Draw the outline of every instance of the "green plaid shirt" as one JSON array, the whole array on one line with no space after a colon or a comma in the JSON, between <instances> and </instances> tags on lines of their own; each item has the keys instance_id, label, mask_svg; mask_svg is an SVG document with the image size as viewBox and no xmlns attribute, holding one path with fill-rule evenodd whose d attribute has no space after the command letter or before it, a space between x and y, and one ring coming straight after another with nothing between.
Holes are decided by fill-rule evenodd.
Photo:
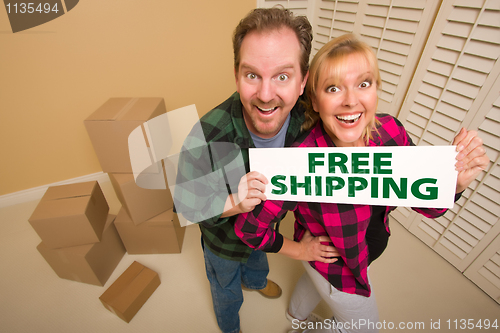
<instances>
[{"instance_id":1,"label":"green plaid shirt","mask_svg":"<svg viewBox=\"0 0 500 333\"><path fill-rule=\"evenodd\" d=\"M188 182L195 183L192 187L176 187L174 196L176 211L182 213L188 220L199 222L204 242L213 253L224 259L245 262L253 250L239 239L234 230L235 216L220 218L228 193L234 192L229 188L225 191L217 190L210 181L202 181L196 182L197 178L207 180L208 174L219 169L226 168L229 162L233 161L234 156L224 156L219 159L214 157L213 150L209 150L206 145L213 143L227 143L236 147L235 151L242 153L245 173L249 172L248 153L248 148L256 148L244 121L239 93L234 93L231 97L202 117L200 121L203 138L194 127L186 140L179 161L177 183ZM300 134L300 128L304 120L304 110L299 101L291 111L290 123L286 133L285 146L290 146ZM228 187L217 179L213 181L221 188ZM199 165L210 165L211 170L205 170ZM214 216L210 218L201 220L200 216Z\"/></svg>"}]
</instances>

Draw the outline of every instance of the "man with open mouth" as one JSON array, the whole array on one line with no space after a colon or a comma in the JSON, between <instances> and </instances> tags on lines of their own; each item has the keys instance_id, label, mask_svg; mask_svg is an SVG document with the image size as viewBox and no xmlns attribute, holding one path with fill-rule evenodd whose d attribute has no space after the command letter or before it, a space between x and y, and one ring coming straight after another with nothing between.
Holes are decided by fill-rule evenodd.
<instances>
[{"instance_id":1,"label":"man with open mouth","mask_svg":"<svg viewBox=\"0 0 500 333\"><path fill-rule=\"evenodd\" d=\"M195 183L191 191L187 187L175 187L176 210L192 221L189 216L200 216L200 211L212 214L199 220L205 259L207 277L211 286L213 305L219 327L225 333L240 333L239 310L243 302L242 288L255 290L268 298L278 298L281 294L281 288L267 277L269 270L266 254L261 251L255 251L241 241L234 231L234 223L238 215L252 210L265 199L264 191L267 180L258 172L249 172L248 157L248 148L258 148L290 146L299 135L304 118L304 110L299 100L307 81L312 38L312 28L306 17L294 16L290 11L277 8L252 10L238 25L233 35L234 69L237 91L225 101L200 119L202 133L195 133L195 128L186 140L179 161L178 182ZM197 180L210 173L225 169L226 165L218 158L214 157L217 143L230 143L236 147L237 153L223 151L223 156L242 154L246 173L237 185L238 189L229 195L216 191L209 185ZM317 253L317 260L321 260L320 255L332 247L320 244L320 238L311 238L305 247L311 253ZM199 149L190 149L188 142L205 142L208 148L202 155Z\"/></svg>"}]
</instances>

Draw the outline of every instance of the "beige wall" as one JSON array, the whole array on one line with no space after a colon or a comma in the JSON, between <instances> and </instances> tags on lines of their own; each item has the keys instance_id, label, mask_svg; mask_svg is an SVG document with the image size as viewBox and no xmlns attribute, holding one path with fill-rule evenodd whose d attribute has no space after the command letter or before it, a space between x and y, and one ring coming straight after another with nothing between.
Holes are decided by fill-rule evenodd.
<instances>
[{"instance_id":1,"label":"beige wall","mask_svg":"<svg viewBox=\"0 0 500 333\"><path fill-rule=\"evenodd\" d=\"M255 0L171 1L156 0L144 1L136 0L118 1L84 0L65 15L45 24L22 32L12 34L5 9L0 8L0 195L6 194L101 171L100 167L82 121L110 97L163 97L169 110L196 103L199 114L204 114L231 94L235 88L232 61L231 33L241 18L256 5Z\"/></svg>"}]
</instances>

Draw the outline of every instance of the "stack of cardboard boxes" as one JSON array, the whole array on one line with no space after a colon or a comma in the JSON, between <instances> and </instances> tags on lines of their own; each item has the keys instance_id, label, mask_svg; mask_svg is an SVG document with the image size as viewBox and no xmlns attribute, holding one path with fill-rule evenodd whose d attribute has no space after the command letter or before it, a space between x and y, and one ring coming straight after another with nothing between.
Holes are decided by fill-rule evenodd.
<instances>
[{"instance_id":1,"label":"stack of cardboard boxes","mask_svg":"<svg viewBox=\"0 0 500 333\"><path fill-rule=\"evenodd\" d=\"M114 225L115 215L108 215L109 207L98 183L94 181L82 183L50 187L42 198L29 220L30 223L42 240L37 249L57 274L61 278L102 286L105 284L125 253L125 249Z\"/></svg>"},{"instance_id":2,"label":"stack of cardboard boxes","mask_svg":"<svg viewBox=\"0 0 500 333\"><path fill-rule=\"evenodd\" d=\"M131 132L148 121L166 112L164 101L160 98L111 98L85 120L85 125L102 168L108 174L114 189L122 206L117 216L108 215L109 206L97 181L49 187L30 218L29 221L42 240L37 248L59 277L100 286L104 285L126 252L137 254L181 253L185 229L181 227L177 216L173 211L173 200L167 185L163 164L160 170L150 171L158 173L156 178L165 181L163 189L143 189L136 184L131 164L128 145ZM157 273L135 261L99 298L105 307L128 323L161 283Z\"/></svg>"},{"instance_id":3,"label":"stack of cardboard boxes","mask_svg":"<svg viewBox=\"0 0 500 333\"><path fill-rule=\"evenodd\" d=\"M132 131L149 120L167 112L163 98L111 98L85 120L85 125L102 168L109 176L122 207L117 216L115 223L117 229L128 253L133 254L180 253L184 236L185 229L180 226L177 216L173 211L173 200L167 185L162 189L143 189L136 184L130 160L128 138ZM163 169L155 171L160 173L160 178L166 182Z\"/></svg>"}]
</instances>

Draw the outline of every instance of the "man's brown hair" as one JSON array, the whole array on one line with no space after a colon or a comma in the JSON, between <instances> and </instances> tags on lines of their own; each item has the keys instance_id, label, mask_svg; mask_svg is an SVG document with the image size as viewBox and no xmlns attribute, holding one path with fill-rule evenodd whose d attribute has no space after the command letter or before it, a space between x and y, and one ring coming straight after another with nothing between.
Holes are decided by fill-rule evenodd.
<instances>
[{"instance_id":1,"label":"man's brown hair","mask_svg":"<svg viewBox=\"0 0 500 333\"><path fill-rule=\"evenodd\" d=\"M294 31L298 39L301 49L301 55L300 64L302 77L304 78L309 68L309 58L311 50L311 45L313 37L312 32L312 28L308 20L305 16L296 16L288 9L276 8L258 8L253 10L244 18L240 22L236 28L233 35L234 67L236 72L238 72L240 63L240 50L244 37L249 33L255 31L260 32L278 30L285 28L289 28Z\"/></svg>"}]
</instances>

